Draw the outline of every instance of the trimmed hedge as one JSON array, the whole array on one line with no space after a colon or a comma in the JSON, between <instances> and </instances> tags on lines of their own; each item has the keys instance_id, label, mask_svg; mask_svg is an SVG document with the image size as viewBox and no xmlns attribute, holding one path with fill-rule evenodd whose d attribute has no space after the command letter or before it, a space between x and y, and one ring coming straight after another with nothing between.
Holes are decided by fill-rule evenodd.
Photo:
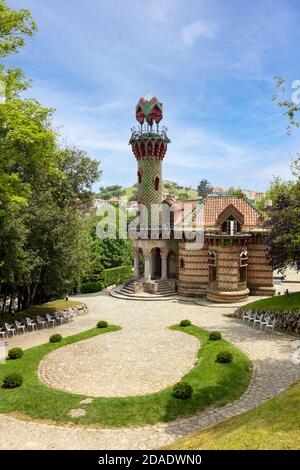
<instances>
[{"instance_id":1,"label":"trimmed hedge","mask_svg":"<svg viewBox=\"0 0 300 470\"><path fill-rule=\"evenodd\" d=\"M82 283L80 286L80 293L84 294L87 293L93 293L101 291L103 288L103 283L102 281L99 281L95 282L90 282Z\"/></svg>"},{"instance_id":2,"label":"trimmed hedge","mask_svg":"<svg viewBox=\"0 0 300 470\"><path fill-rule=\"evenodd\" d=\"M95 293L100 291L104 288L108 287L115 284L116 285L122 284L128 278L132 277L132 266L120 266L113 268L103 270L103 279L99 281L85 282L80 284L80 293L84 294L91 293Z\"/></svg>"},{"instance_id":3,"label":"trimmed hedge","mask_svg":"<svg viewBox=\"0 0 300 470\"><path fill-rule=\"evenodd\" d=\"M97 328L102 329L102 328L106 328L108 327L108 323L105 321L99 321L97 324Z\"/></svg>"},{"instance_id":4,"label":"trimmed hedge","mask_svg":"<svg viewBox=\"0 0 300 470\"><path fill-rule=\"evenodd\" d=\"M62 336L59 334L54 334L49 338L49 342L52 343L57 343L62 341Z\"/></svg>"},{"instance_id":5,"label":"trimmed hedge","mask_svg":"<svg viewBox=\"0 0 300 470\"><path fill-rule=\"evenodd\" d=\"M8 351L8 355L9 359L15 360L21 358L23 355L23 350L21 348L15 347L17 348L13 348Z\"/></svg>"},{"instance_id":6,"label":"trimmed hedge","mask_svg":"<svg viewBox=\"0 0 300 470\"><path fill-rule=\"evenodd\" d=\"M23 382L23 379L21 375L16 373L12 373L10 374L9 374L4 377L2 387L6 389L13 389L21 386Z\"/></svg>"},{"instance_id":7,"label":"trimmed hedge","mask_svg":"<svg viewBox=\"0 0 300 470\"><path fill-rule=\"evenodd\" d=\"M231 363L233 359L233 356L231 352L225 351L223 352L219 352L217 355L216 361L219 363L225 364L226 363Z\"/></svg>"},{"instance_id":8,"label":"trimmed hedge","mask_svg":"<svg viewBox=\"0 0 300 470\"><path fill-rule=\"evenodd\" d=\"M183 382L180 382L173 386L173 395L176 399L185 400L189 399L192 397L193 393L193 389L191 385L187 383Z\"/></svg>"},{"instance_id":9,"label":"trimmed hedge","mask_svg":"<svg viewBox=\"0 0 300 470\"><path fill-rule=\"evenodd\" d=\"M130 266L122 266L118 267L104 270L104 287L107 287L115 284L116 285L122 284L125 280L131 277L132 277L132 267Z\"/></svg>"},{"instance_id":10,"label":"trimmed hedge","mask_svg":"<svg viewBox=\"0 0 300 470\"><path fill-rule=\"evenodd\" d=\"M211 333L210 331L209 338L210 340L215 341L221 340L222 337L220 332L216 331L212 331Z\"/></svg>"},{"instance_id":11,"label":"trimmed hedge","mask_svg":"<svg viewBox=\"0 0 300 470\"><path fill-rule=\"evenodd\" d=\"M186 327L191 326L191 321L187 319L183 320L180 322L180 327Z\"/></svg>"}]
</instances>

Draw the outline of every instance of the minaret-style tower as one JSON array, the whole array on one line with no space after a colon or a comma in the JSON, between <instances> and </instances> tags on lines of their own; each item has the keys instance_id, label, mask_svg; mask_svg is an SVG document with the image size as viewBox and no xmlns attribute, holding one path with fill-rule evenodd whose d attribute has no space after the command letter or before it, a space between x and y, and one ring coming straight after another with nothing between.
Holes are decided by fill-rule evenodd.
<instances>
[{"instance_id":1,"label":"minaret-style tower","mask_svg":"<svg viewBox=\"0 0 300 470\"><path fill-rule=\"evenodd\" d=\"M138 163L138 169L137 173L138 181L138 203L142 204L148 209L148 224L151 220L151 204L162 204L162 162L167 150L167 146L170 141L167 135L167 130L164 126L160 131L159 124L163 117L162 105L155 96L149 100L146 98L141 98L136 107L136 118L140 125L138 130L134 128L132 130L132 135L129 143L136 158Z\"/></svg>"}]
</instances>

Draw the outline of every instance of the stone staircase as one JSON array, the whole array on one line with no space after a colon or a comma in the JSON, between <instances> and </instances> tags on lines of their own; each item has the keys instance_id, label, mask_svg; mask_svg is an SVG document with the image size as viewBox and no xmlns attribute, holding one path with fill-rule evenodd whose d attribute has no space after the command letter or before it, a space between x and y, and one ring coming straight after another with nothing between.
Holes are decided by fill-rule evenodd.
<instances>
[{"instance_id":1,"label":"stone staircase","mask_svg":"<svg viewBox=\"0 0 300 470\"><path fill-rule=\"evenodd\" d=\"M149 294L151 293L144 292L134 293L134 285L135 279L131 279L123 285L110 290L110 295L114 297L125 299L136 300L147 300L151 301L154 300L172 300L176 298L175 284L174 281L162 280L153 281L158 284L158 291L155 293Z\"/></svg>"}]
</instances>

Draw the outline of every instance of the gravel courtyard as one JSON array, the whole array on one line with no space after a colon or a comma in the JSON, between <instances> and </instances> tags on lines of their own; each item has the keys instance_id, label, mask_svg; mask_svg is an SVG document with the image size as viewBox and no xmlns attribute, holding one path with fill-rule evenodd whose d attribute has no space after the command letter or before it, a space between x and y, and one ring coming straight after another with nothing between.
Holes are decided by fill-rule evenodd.
<instances>
[{"instance_id":1,"label":"gravel courtyard","mask_svg":"<svg viewBox=\"0 0 300 470\"><path fill-rule=\"evenodd\" d=\"M174 383L193 366L198 346L197 339L179 332L169 331L168 327L188 317L194 324L207 329L221 331L224 337L248 354L254 363L255 371L251 384L246 394L234 403L218 409L211 408L194 416L183 418L173 422L138 428L85 428L77 426L59 426L19 419L13 416L0 415L0 449L149 449L167 445L187 433L210 425L226 418L243 412L286 389L292 383L300 378L300 366L292 363L292 337L281 334L268 335L247 326L229 316L235 307L197 305L191 302L173 301L152 302L116 299L104 292L75 298L87 303L90 313L77 318L73 323L57 327L56 331L66 336L94 327L97 321L104 320L121 326L122 330L97 337L50 353L40 365L40 377L50 386L90 396L124 396L151 393ZM47 342L49 337L49 329L9 339L9 347L18 346L26 348Z\"/></svg>"}]
</instances>

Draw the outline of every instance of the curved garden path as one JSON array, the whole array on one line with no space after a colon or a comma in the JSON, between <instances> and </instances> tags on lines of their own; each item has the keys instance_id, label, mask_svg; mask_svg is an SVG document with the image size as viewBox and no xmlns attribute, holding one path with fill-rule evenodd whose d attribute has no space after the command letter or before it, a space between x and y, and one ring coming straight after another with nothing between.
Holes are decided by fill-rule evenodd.
<instances>
[{"instance_id":1,"label":"curved garden path","mask_svg":"<svg viewBox=\"0 0 300 470\"><path fill-rule=\"evenodd\" d=\"M210 425L229 417L243 412L280 393L300 377L300 365L293 364L291 357L293 351L291 347L292 338L282 334L266 335L243 324L239 321L228 316L234 308L212 307L174 301L166 302L144 302L119 300L102 293L79 297L88 304L90 314L77 318L74 323L56 328L65 336L93 327L97 320L103 319L122 326L123 330L119 332L105 335L105 342L99 343L104 349L109 343L108 339L115 344L116 353L120 359L123 351L125 357L142 347L142 353L134 358L140 364L131 367L130 375L132 379L131 387L139 387L144 379L150 388L158 386L160 382L165 386L164 380L177 380L176 376L169 371L157 376L153 384L151 376L152 364L156 366L162 354L164 364L168 364L167 354L171 355L170 369L175 368L174 363L183 370L193 365L196 342L190 337L183 347L187 335L179 334L175 336L165 328L187 317L196 325L209 329L219 329L227 340L231 341L250 356L255 366L255 373L251 384L246 394L234 403L218 409L212 408L191 417L183 418L172 422L139 428L91 428L75 426L58 426L30 421L23 421L11 416L0 414L0 449L149 449L165 446L187 433ZM46 342L50 333L45 331L26 335L10 341L10 346L19 345L25 348ZM120 370L113 371L114 361L110 359L110 374L106 376L107 391L113 376L119 374ZM147 375L140 375L141 367L146 367ZM158 335L158 343L155 342L154 334ZM127 379L123 376L119 376L118 381ZM114 348L110 348L110 354L114 354ZM174 358L173 354L178 354L179 358Z\"/></svg>"}]
</instances>

